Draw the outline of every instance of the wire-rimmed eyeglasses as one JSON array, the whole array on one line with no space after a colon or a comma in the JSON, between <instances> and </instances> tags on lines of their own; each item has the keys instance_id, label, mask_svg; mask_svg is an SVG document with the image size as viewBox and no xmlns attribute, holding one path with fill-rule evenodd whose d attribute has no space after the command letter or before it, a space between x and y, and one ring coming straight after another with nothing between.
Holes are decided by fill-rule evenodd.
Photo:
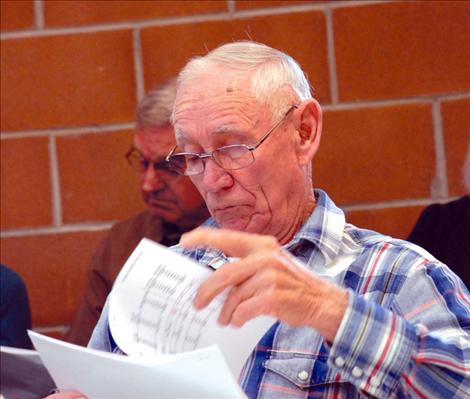
<instances>
[{"instance_id":1,"label":"wire-rimmed eyeglasses","mask_svg":"<svg viewBox=\"0 0 470 399\"><path fill-rule=\"evenodd\" d=\"M204 160L211 158L215 161L217 165L226 170L236 170L244 168L252 164L255 160L253 153L285 119L292 110L299 106L293 104L279 121L253 145L241 144L237 144L220 147L209 153L192 153L186 152L178 153L174 153L177 147L175 146L165 159L171 169L182 175L189 176L197 175L203 173L205 166Z\"/></svg>"},{"instance_id":2,"label":"wire-rimmed eyeglasses","mask_svg":"<svg viewBox=\"0 0 470 399\"><path fill-rule=\"evenodd\" d=\"M172 174L177 174L174 170L170 168L170 166L166 160L167 159L161 159L157 161L151 161L147 159L141 154L139 150L132 146L125 155L125 157L132 168L140 172L146 172L151 165L156 172L163 171Z\"/></svg>"}]
</instances>

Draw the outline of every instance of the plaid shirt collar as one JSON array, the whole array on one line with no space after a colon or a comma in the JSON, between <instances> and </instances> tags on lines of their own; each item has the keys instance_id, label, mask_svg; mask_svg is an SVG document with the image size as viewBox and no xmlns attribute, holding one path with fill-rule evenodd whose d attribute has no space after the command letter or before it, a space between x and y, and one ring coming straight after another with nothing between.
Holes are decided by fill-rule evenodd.
<instances>
[{"instance_id":1,"label":"plaid shirt collar","mask_svg":"<svg viewBox=\"0 0 470 399\"><path fill-rule=\"evenodd\" d=\"M290 250L303 242L307 241L313 244L322 254L325 259L326 264L330 263L338 254L342 243L345 223L345 217L343 211L337 207L324 191L317 189L314 192L316 203L315 209L306 222L289 243L284 247Z\"/></svg>"}]
</instances>

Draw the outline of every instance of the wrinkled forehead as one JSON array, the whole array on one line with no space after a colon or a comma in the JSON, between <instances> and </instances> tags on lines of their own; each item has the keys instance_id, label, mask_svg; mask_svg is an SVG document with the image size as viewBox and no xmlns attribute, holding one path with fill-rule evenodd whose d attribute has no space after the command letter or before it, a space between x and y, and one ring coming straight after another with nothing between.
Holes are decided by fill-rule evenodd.
<instances>
[{"instance_id":1,"label":"wrinkled forehead","mask_svg":"<svg viewBox=\"0 0 470 399\"><path fill-rule=\"evenodd\" d=\"M175 102L173 118L177 142L182 140L196 128L209 134L243 130L244 129L253 129L269 117L268 106L257 101L251 93L251 88L247 80L235 79L218 79L213 77L212 79L203 79L196 81L186 82L179 87Z\"/></svg>"},{"instance_id":2,"label":"wrinkled forehead","mask_svg":"<svg viewBox=\"0 0 470 399\"><path fill-rule=\"evenodd\" d=\"M200 109L209 106L209 107L218 102L235 102L242 106L254 100L251 91L251 84L249 80L236 76L219 77L213 74L209 74L200 77L182 82L178 87L176 94L174 110L175 123L177 122L178 112L182 110L186 110L187 107L193 110Z\"/></svg>"},{"instance_id":3,"label":"wrinkled forehead","mask_svg":"<svg viewBox=\"0 0 470 399\"><path fill-rule=\"evenodd\" d=\"M175 144L175 138L173 126L168 123L162 126L154 127L137 130L134 135L133 142L134 147L146 158L153 160L163 158L171 151Z\"/></svg>"}]
</instances>

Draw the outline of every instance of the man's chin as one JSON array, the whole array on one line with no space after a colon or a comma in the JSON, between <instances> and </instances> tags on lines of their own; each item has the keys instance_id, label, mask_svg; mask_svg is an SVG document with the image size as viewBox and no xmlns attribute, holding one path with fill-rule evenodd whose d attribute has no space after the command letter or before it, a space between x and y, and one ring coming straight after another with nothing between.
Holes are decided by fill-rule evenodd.
<instances>
[{"instance_id":1,"label":"man's chin","mask_svg":"<svg viewBox=\"0 0 470 399\"><path fill-rule=\"evenodd\" d=\"M265 218L259 217L260 215L253 214L247 215L240 215L237 217L230 215L232 217L220 217L224 215L219 214L218 217L214 217L219 227L232 230L244 232L255 234L262 234L266 233L265 229L267 225Z\"/></svg>"},{"instance_id":2,"label":"man's chin","mask_svg":"<svg viewBox=\"0 0 470 399\"><path fill-rule=\"evenodd\" d=\"M220 228L228 229L237 231L241 231L243 232L248 231L248 221L243 219L235 219L217 220L216 218L217 224L218 224Z\"/></svg>"},{"instance_id":3,"label":"man's chin","mask_svg":"<svg viewBox=\"0 0 470 399\"><path fill-rule=\"evenodd\" d=\"M167 222L171 223L175 223L180 219L180 215L168 209L158 207L150 206L148 207L150 214L154 217L159 218Z\"/></svg>"}]
</instances>

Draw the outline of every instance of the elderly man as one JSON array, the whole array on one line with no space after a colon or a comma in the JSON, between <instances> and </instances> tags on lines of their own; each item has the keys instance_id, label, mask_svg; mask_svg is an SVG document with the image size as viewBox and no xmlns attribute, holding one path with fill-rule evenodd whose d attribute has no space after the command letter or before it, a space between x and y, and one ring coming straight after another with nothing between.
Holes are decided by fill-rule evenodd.
<instances>
[{"instance_id":1,"label":"elderly man","mask_svg":"<svg viewBox=\"0 0 470 399\"><path fill-rule=\"evenodd\" d=\"M118 273L133 250L144 236L169 247L177 243L182 233L199 225L209 216L203 200L195 187L187 177L181 176L168 168L165 157L175 144L173 128L169 122L175 97L176 83L174 78L146 94L138 105L136 113L136 132L133 146L126 155L130 165L140 172L140 186L143 199L148 209L129 219L114 225L107 236L101 243L93 257L88 273L85 291L67 338L70 342L86 346L101 313L104 304Z\"/></svg>"},{"instance_id":2,"label":"elderly man","mask_svg":"<svg viewBox=\"0 0 470 399\"><path fill-rule=\"evenodd\" d=\"M177 145L166 158L175 170L190 177L201 193L213 218L203 227L183 236L179 250L205 264L226 263L202 284L194 300L196 308L203 308L225 289L230 290L218 318L220 323L238 326L259 315L270 315L279 319L260 341L247 362L240 378L242 387L249 398L321 397L376 398L407 397L463 397L470 392L470 295L460 280L445 266L420 248L409 243L357 228L347 223L343 213L322 190L312 190L310 166L319 147L322 124L322 109L311 96L307 80L296 62L286 54L261 44L240 42L221 46L203 57L191 60L180 74L173 116ZM120 351L110 338L106 307L89 344L93 348ZM237 261L228 263L228 257L239 257Z\"/></svg>"}]
</instances>

